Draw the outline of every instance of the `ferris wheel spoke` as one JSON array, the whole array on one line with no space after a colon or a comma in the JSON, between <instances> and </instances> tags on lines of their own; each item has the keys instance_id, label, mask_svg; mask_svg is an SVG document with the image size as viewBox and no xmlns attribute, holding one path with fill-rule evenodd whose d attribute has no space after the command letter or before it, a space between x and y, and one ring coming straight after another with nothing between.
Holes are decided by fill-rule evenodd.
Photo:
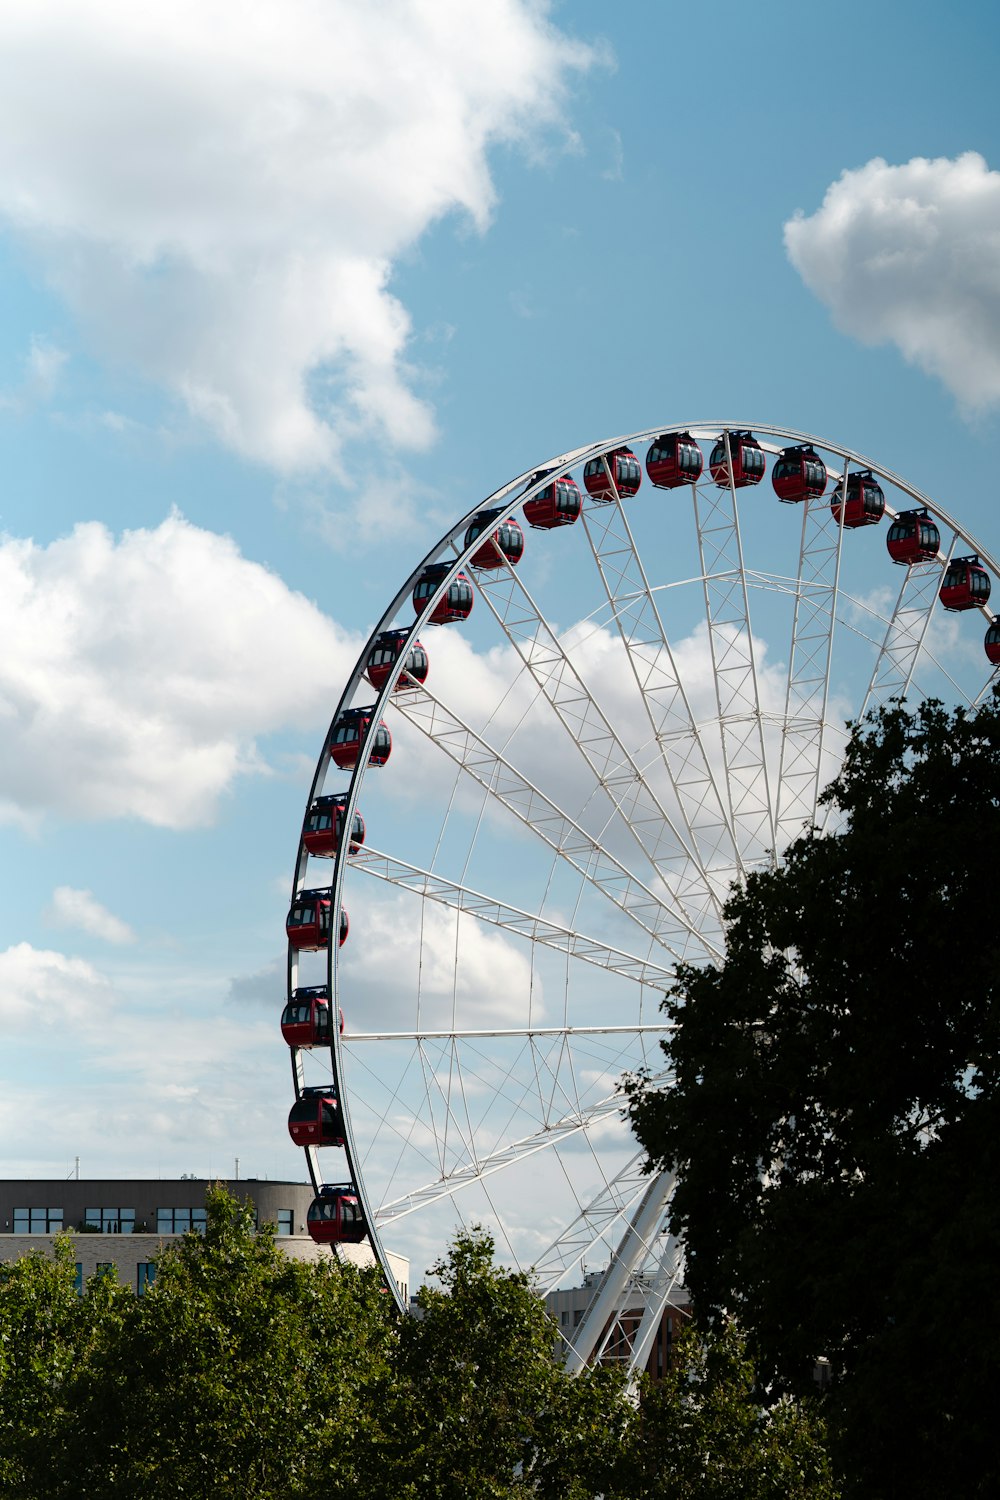
<instances>
[{"instance_id":1,"label":"ferris wheel spoke","mask_svg":"<svg viewBox=\"0 0 1000 1500\"><path fill-rule=\"evenodd\" d=\"M591 1256L605 1258L612 1253L622 1225L649 1185L645 1153L640 1151L629 1159L579 1210L578 1214L536 1260L534 1268L536 1283L543 1294L554 1289L567 1275L576 1271Z\"/></svg>"},{"instance_id":2,"label":"ferris wheel spoke","mask_svg":"<svg viewBox=\"0 0 1000 1500\"><path fill-rule=\"evenodd\" d=\"M527 779L503 755L424 688L405 703L396 702L395 709L556 854L679 961L697 954L718 954L718 949L672 904L670 890L661 876L663 888L658 894L609 852L598 838L586 832L573 818Z\"/></svg>"},{"instance_id":3,"label":"ferris wheel spoke","mask_svg":"<svg viewBox=\"0 0 1000 1500\"><path fill-rule=\"evenodd\" d=\"M690 704L651 588L621 501L613 505L591 505L583 510L584 527L618 634L623 644L659 754L684 821L688 842L697 851L700 874L721 917L720 871L728 881L736 851L735 829Z\"/></svg>"},{"instance_id":4,"label":"ferris wheel spoke","mask_svg":"<svg viewBox=\"0 0 1000 1500\"><path fill-rule=\"evenodd\" d=\"M724 487L701 483L692 487L709 639L715 683L726 794L733 828L739 844L738 867L743 873L747 861L753 862L775 847L775 830L763 731L759 679L751 625L729 431L723 433L729 482Z\"/></svg>"},{"instance_id":5,"label":"ferris wheel spoke","mask_svg":"<svg viewBox=\"0 0 1000 1500\"><path fill-rule=\"evenodd\" d=\"M475 1161L448 1176L415 1189L403 1196L382 1205L376 1216L380 1228L394 1223L418 1209L454 1195L482 1178L512 1167L538 1153L555 1147L572 1137L606 1120L618 1118L621 1112L621 1097L617 1090L613 1094L589 1106L586 1110L554 1122Z\"/></svg>"},{"instance_id":6,"label":"ferris wheel spoke","mask_svg":"<svg viewBox=\"0 0 1000 1500\"><path fill-rule=\"evenodd\" d=\"M888 623L858 716L860 721L869 710L885 706L893 699L905 697L911 682L938 598L941 577L950 559L957 537L953 536L947 554L913 564L906 570L893 611Z\"/></svg>"},{"instance_id":7,"label":"ferris wheel spoke","mask_svg":"<svg viewBox=\"0 0 1000 1500\"><path fill-rule=\"evenodd\" d=\"M480 574L478 584L489 609L594 775L628 823L647 857L671 886L674 899L684 904L694 924L704 922L711 907L721 918L721 903L703 862L693 830L686 822L684 802L674 788L684 827L679 829L651 785L647 768L640 766L615 730L556 632L551 628L522 580L508 563L501 571ZM656 744L656 729L647 706L646 711Z\"/></svg>"},{"instance_id":8,"label":"ferris wheel spoke","mask_svg":"<svg viewBox=\"0 0 1000 1500\"><path fill-rule=\"evenodd\" d=\"M395 887L410 891L463 915L468 915L536 944L564 953L644 986L666 992L673 982L673 971L650 960L640 958L591 937L576 927L565 926L510 905L467 886L380 852L366 844L352 858L352 867Z\"/></svg>"},{"instance_id":9,"label":"ferris wheel spoke","mask_svg":"<svg viewBox=\"0 0 1000 1500\"><path fill-rule=\"evenodd\" d=\"M844 532L845 527L834 519L826 498L804 501L800 557L796 589L775 809L775 831L780 849L813 820L820 788ZM847 494L849 464L845 459L841 478L842 494Z\"/></svg>"}]
</instances>

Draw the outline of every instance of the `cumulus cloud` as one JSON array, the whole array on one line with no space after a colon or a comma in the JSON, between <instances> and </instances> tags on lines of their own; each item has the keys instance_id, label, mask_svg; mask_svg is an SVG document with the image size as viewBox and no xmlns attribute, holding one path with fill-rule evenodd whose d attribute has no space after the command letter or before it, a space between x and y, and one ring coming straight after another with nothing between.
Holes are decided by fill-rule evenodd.
<instances>
[{"instance_id":1,"label":"cumulus cloud","mask_svg":"<svg viewBox=\"0 0 1000 1500\"><path fill-rule=\"evenodd\" d=\"M894 342L907 360L941 379L966 409L976 411L1000 404L1000 172L990 171L981 155L970 151L953 160L917 158L896 167L877 157L859 169L846 171L828 189L821 207L809 217L799 212L784 226L785 245L790 260L810 289L828 306L838 327L868 344Z\"/></svg>"},{"instance_id":2,"label":"cumulus cloud","mask_svg":"<svg viewBox=\"0 0 1000 1500\"><path fill-rule=\"evenodd\" d=\"M134 816L160 826L183 827L210 822L218 799L239 775L267 772L256 738L285 726L316 728L360 647L305 598L289 589L275 574L242 556L233 540L195 527L175 513L155 529L126 532L118 540L99 523L86 523L45 548L23 538L0 541L0 625L6 648L0 660L0 809L9 819L53 809L77 817Z\"/></svg>"},{"instance_id":3,"label":"cumulus cloud","mask_svg":"<svg viewBox=\"0 0 1000 1500\"><path fill-rule=\"evenodd\" d=\"M45 1029L90 1022L106 1012L112 997L112 989L107 979L86 961L51 950L39 950L24 941L0 953L0 1027L5 1031L17 1031L40 1026Z\"/></svg>"},{"instance_id":4,"label":"cumulus cloud","mask_svg":"<svg viewBox=\"0 0 1000 1500\"><path fill-rule=\"evenodd\" d=\"M406 360L410 316L389 288L394 263L441 215L460 210L484 228L495 202L487 151L500 141L532 146L545 131L561 130L567 80L593 60L591 51L560 34L532 0L387 0L376 7L352 0L185 0L146 8L112 0L12 0L0 10L0 215L26 243L102 351L161 383L234 450L285 471L330 465L343 438L361 431L385 432L396 443L420 446L432 437L433 415L415 392Z\"/></svg>"},{"instance_id":5,"label":"cumulus cloud","mask_svg":"<svg viewBox=\"0 0 1000 1500\"><path fill-rule=\"evenodd\" d=\"M97 901L90 891L66 886L58 886L54 890L48 913L49 919L57 925L67 927L75 927L112 944L119 945L134 942L136 936L132 928Z\"/></svg>"}]
</instances>

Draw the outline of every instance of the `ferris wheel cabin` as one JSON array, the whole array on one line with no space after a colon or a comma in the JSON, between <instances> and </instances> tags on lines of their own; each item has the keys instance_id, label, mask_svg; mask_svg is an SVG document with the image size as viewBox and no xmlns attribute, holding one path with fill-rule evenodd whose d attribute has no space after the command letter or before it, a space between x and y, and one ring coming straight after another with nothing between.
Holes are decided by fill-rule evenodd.
<instances>
[{"instance_id":1,"label":"ferris wheel cabin","mask_svg":"<svg viewBox=\"0 0 1000 1500\"><path fill-rule=\"evenodd\" d=\"M297 987L282 1011L280 1023L283 1038L288 1045L305 1049L329 1045L332 1041L330 1000L328 986ZM343 1019L341 1014L340 1029L343 1030Z\"/></svg>"},{"instance_id":2,"label":"ferris wheel cabin","mask_svg":"<svg viewBox=\"0 0 1000 1500\"><path fill-rule=\"evenodd\" d=\"M626 447L621 447L587 462L584 469L584 483L588 493L594 500L607 503L613 502L617 498L627 498L633 496L641 486L642 472L641 467L632 450Z\"/></svg>"},{"instance_id":3,"label":"ferris wheel cabin","mask_svg":"<svg viewBox=\"0 0 1000 1500\"><path fill-rule=\"evenodd\" d=\"M846 529L854 529L879 523L885 512L885 499L884 492L870 471L850 473L847 478L847 496L845 505L843 498L843 481L838 482L831 497L830 507L832 515Z\"/></svg>"},{"instance_id":4,"label":"ferris wheel cabin","mask_svg":"<svg viewBox=\"0 0 1000 1500\"><path fill-rule=\"evenodd\" d=\"M940 548L940 531L925 507L899 513L888 529L886 541L887 549L893 562L900 565L908 566L936 558Z\"/></svg>"},{"instance_id":5,"label":"ferris wheel cabin","mask_svg":"<svg viewBox=\"0 0 1000 1500\"><path fill-rule=\"evenodd\" d=\"M582 511L582 498L579 488L570 475L562 475L544 488L533 498L524 504L523 513L526 522L534 529L551 529L575 523ZM544 476L540 472L535 474L533 482Z\"/></svg>"},{"instance_id":6,"label":"ferris wheel cabin","mask_svg":"<svg viewBox=\"0 0 1000 1500\"><path fill-rule=\"evenodd\" d=\"M689 432L662 435L651 444L646 454L646 470L651 483L657 487L668 489L696 483L702 474L704 463L702 451Z\"/></svg>"},{"instance_id":7,"label":"ferris wheel cabin","mask_svg":"<svg viewBox=\"0 0 1000 1500\"><path fill-rule=\"evenodd\" d=\"M429 669L429 660L425 649L418 639L408 646L409 630L402 629L382 632L377 636L368 657L366 672L369 682L380 692L401 654L406 653L403 670L394 687L396 692L412 689L426 681Z\"/></svg>"},{"instance_id":8,"label":"ferris wheel cabin","mask_svg":"<svg viewBox=\"0 0 1000 1500\"><path fill-rule=\"evenodd\" d=\"M988 574L979 561L977 553L966 557L952 560L947 567L939 592L939 598L945 609L952 611L962 611L975 608L986 603L991 593L991 581Z\"/></svg>"},{"instance_id":9,"label":"ferris wheel cabin","mask_svg":"<svg viewBox=\"0 0 1000 1500\"><path fill-rule=\"evenodd\" d=\"M346 806L346 795L322 795L313 801L308 811L303 829L302 842L310 855L316 857L334 857L340 845L343 831L343 823ZM355 812L352 819L349 853L356 853L364 842L365 834L365 825L360 813Z\"/></svg>"},{"instance_id":10,"label":"ferris wheel cabin","mask_svg":"<svg viewBox=\"0 0 1000 1500\"><path fill-rule=\"evenodd\" d=\"M779 500L785 503L799 503L818 498L824 493L828 480L828 473L825 465L810 444L785 448L774 465L771 477L774 490Z\"/></svg>"},{"instance_id":11,"label":"ferris wheel cabin","mask_svg":"<svg viewBox=\"0 0 1000 1500\"><path fill-rule=\"evenodd\" d=\"M329 748L332 759L340 769L354 769L361 751L361 745L374 716L374 705L363 708L352 708L341 713L335 722L331 735ZM379 721L368 756L368 766L375 767L384 765L391 754L391 736L385 721Z\"/></svg>"},{"instance_id":12,"label":"ferris wheel cabin","mask_svg":"<svg viewBox=\"0 0 1000 1500\"><path fill-rule=\"evenodd\" d=\"M430 615L428 623L438 625L463 621L470 615L474 600L472 585L464 573L459 572L452 580ZM418 615L436 591L452 566L447 563L434 563L425 568L413 589L412 600L415 610Z\"/></svg>"},{"instance_id":13,"label":"ferris wheel cabin","mask_svg":"<svg viewBox=\"0 0 1000 1500\"><path fill-rule=\"evenodd\" d=\"M293 1143L300 1147L342 1147L345 1143L343 1115L336 1095L330 1086L306 1088L292 1106L288 1118L288 1130Z\"/></svg>"},{"instance_id":14,"label":"ferris wheel cabin","mask_svg":"<svg viewBox=\"0 0 1000 1500\"><path fill-rule=\"evenodd\" d=\"M503 568L505 559L510 566L516 566L524 551L524 534L518 522L510 517L496 529L468 559L471 565L484 570ZM464 546L468 547L479 537L490 530L491 523L502 513L499 509L489 509L477 513L465 534Z\"/></svg>"},{"instance_id":15,"label":"ferris wheel cabin","mask_svg":"<svg viewBox=\"0 0 1000 1500\"><path fill-rule=\"evenodd\" d=\"M307 1230L315 1242L321 1244L358 1243L365 1238L367 1231L354 1185L346 1184L337 1186L323 1185L309 1208L307 1215Z\"/></svg>"},{"instance_id":16,"label":"ferris wheel cabin","mask_svg":"<svg viewBox=\"0 0 1000 1500\"><path fill-rule=\"evenodd\" d=\"M765 454L751 432L729 432L729 448L732 460L733 473L732 480L733 487L739 488L758 484L764 475L766 464ZM726 453L726 434L721 434L711 452L709 462L711 477L718 487L725 488L731 483Z\"/></svg>"},{"instance_id":17,"label":"ferris wheel cabin","mask_svg":"<svg viewBox=\"0 0 1000 1500\"><path fill-rule=\"evenodd\" d=\"M1000 618L995 618L988 628L984 640L984 646L987 657L991 664L995 666L1000 665Z\"/></svg>"},{"instance_id":18,"label":"ferris wheel cabin","mask_svg":"<svg viewBox=\"0 0 1000 1500\"><path fill-rule=\"evenodd\" d=\"M329 888L302 890L295 896L286 921L286 934L292 947L300 951L319 951L328 948L330 939L331 915L331 896ZM349 931L349 921L346 910L341 906L339 918L339 946L345 942Z\"/></svg>"}]
</instances>

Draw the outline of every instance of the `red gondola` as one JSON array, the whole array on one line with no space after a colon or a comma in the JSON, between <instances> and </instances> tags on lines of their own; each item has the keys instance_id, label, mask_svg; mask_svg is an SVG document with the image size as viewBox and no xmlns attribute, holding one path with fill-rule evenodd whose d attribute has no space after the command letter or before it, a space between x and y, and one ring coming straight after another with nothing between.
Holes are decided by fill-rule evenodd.
<instances>
[{"instance_id":1,"label":"red gondola","mask_svg":"<svg viewBox=\"0 0 1000 1500\"><path fill-rule=\"evenodd\" d=\"M501 569L504 565L504 559L512 566L516 566L524 551L524 534L518 522L512 518L507 518L469 558L470 565L483 569ZM477 513L465 534L464 546L469 546L476 538L489 531L492 523L502 512L498 509L489 509Z\"/></svg>"},{"instance_id":2,"label":"red gondola","mask_svg":"<svg viewBox=\"0 0 1000 1500\"><path fill-rule=\"evenodd\" d=\"M538 529L549 529L572 524L578 519L582 510L582 498L579 488L570 475L566 474L555 479L524 505L523 512L526 522L532 527ZM534 483L544 476L544 471L538 471L532 478Z\"/></svg>"},{"instance_id":3,"label":"red gondola","mask_svg":"<svg viewBox=\"0 0 1000 1500\"><path fill-rule=\"evenodd\" d=\"M471 612L474 600L472 585L464 573L459 572L451 581L429 618L428 623L438 625L466 620ZM413 589L412 600L416 613L420 613L429 599L434 595L452 565L448 563L435 563L425 568Z\"/></svg>"},{"instance_id":4,"label":"red gondola","mask_svg":"<svg viewBox=\"0 0 1000 1500\"><path fill-rule=\"evenodd\" d=\"M751 432L729 432L729 446L733 468L733 487L738 488L758 484L763 477L766 466L765 454ZM710 455L709 464L711 476L718 487L725 488L730 484L729 468L727 463L725 433L716 442Z\"/></svg>"},{"instance_id":5,"label":"red gondola","mask_svg":"<svg viewBox=\"0 0 1000 1500\"><path fill-rule=\"evenodd\" d=\"M701 449L688 432L661 435L651 445L646 454L646 469L651 482L658 487L670 489L684 485L696 483L702 474L704 461Z\"/></svg>"},{"instance_id":6,"label":"red gondola","mask_svg":"<svg viewBox=\"0 0 1000 1500\"><path fill-rule=\"evenodd\" d=\"M842 524L845 529L852 529L880 523L885 511L885 497L882 489L870 470L849 473L847 480L847 493L846 506L843 502L843 480L838 482L831 497L830 508L834 519Z\"/></svg>"},{"instance_id":7,"label":"red gondola","mask_svg":"<svg viewBox=\"0 0 1000 1500\"><path fill-rule=\"evenodd\" d=\"M307 813L303 830L302 841L310 855L317 857L334 857L341 843L346 795L323 795L314 800ZM359 812L353 814L349 852L355 854L364 842L365 834L365 824Z\"/></svg>"},{"instance_id":8,"label":"red gondola","mask_svg":"<svg viewBox=\"0 0 1000 1500\"><path fill-rule=\"evenodd\" d=\"M991 664L995 666L1000 665L1000 618L995 618L988 628L984 640L985 652Z\"/></svg>"},{"instance_id":9,"label":"red gondola","mask_svg":"<svg viewBox=\"0 0 1000 1500\"><path fill-rule=\"evenodd\" d=\"M335 1186L323 1185L307 1211L307 1231L318 1244L343 1243L358 1243L366 1237L367 1231L354 1185L349 1183Z\"/></svg>"},{"instance_id":10,"label":"red gondola","mask_svg":"<svg viewBox=\"0 0 1000 1500\"><path fill-rule=\"evenodd\" d=\"M306 1049L318 1046L328 1046L332 1040L329 990L326 985L296 988L282 1011L280 1023L282 1035L288 1045ZM341 1016L341 1032L343 1029L343 1021Z\"/></svg>"},{"instance_id":11,"label":"red gondola","mask_svg":"<svg viewBox=\"0 0 1000 1500\"><path fill-rule=\"evenodd\" d=\"M318 951L329 947L331 904L330 888L302 890L295 896L286 921L286 931L290 945L299 951ZM344 945L349 929L349 920L345 909L341 906L339 924L339 944Z\"/></svg>"},{"instance_id":12,"label":"red gondola","mask_svg":"<svg viewBox=\"0 0 1000 1500\"><path fill-rule=\"evenodd\" d=\"M357 763L362 741L374 716L374 705L363 708L352 708L340 714L334 724L329 746L331 757L340 769L352 769ZM384 765L391 753L391 735L384 721L379 721L368 755L368 765L376 767Z\"/></svg>"},{"instance_id":13,"label":"red gondola","mask_svg":"<svg viewBox=\"0 0 1000 1500\"><path fill-rule=\"evenodd\" d=\"M299 1147L342 1147L345 1143L343 1115L336 1095L331 1086L306 1088L292 1106L288 1118L288 1128L292 1141Z\"/></svg>"},{"instance_id":14,"label":"red gondola","mask_svg":"<svg viewBox=\"0 0 1000 1500\"><path fill-rule=\"evenodd\" d=\"M641 486L642 472L639 462L629 448L622 447L587 462L584 469L584 484L589 494L593 499L603 502L613 502L616 497L625 498L633 496Z\"/></svg>"},{"instance_id":15,"label":"red gondola","mask_svg":"<svg viewBox=\"0 0 1000 1500\"><path fill-rule=\"evenodd\" d=\"M886 540L888 553L894 563L908 566L935 558L940 550L940 531L925 508L900 512L889 528Z\"/></svg>"},{"instance_id":16,"label":"red gondola","mask_svg":"<svg viewBox=\"0 0 1000 1500\"><path fill-rule=\"evenodd\" d=\"M377 691L381 690L400 655L406 652L403 670L394 687L395 692L411 689L426 681L429 669L429 660L425 649L418 639L407 645L410 632L404 629L380 632L376 638L367 660L366 673L369 681Z\"/></svg>"},{"instance_id":17,"label":"red gondola","mask_svg":"<svg viewBox=\"0 0 1000 1500\"><path fill-rule=\"evenodd\" d=\"M967 557L952 560L947 567L939 592L939 598L944 607L951 611L965 611L986 603L991 593L991 582L988 574L979 562L978 555L974 554Z\"/></svg>"},{"instance_id":18,"label":"red gondola","mask_svg":"<svg viewBox=\"0 0 1000 1500\"><path fill-rule=\"evenodd\" d=\"M780 501L787 503L802 502L820 497L824 493L828 480L828 470L811 445L798 445L784 449L772 469L772 485Z\"/></svg>"}]
</instances>

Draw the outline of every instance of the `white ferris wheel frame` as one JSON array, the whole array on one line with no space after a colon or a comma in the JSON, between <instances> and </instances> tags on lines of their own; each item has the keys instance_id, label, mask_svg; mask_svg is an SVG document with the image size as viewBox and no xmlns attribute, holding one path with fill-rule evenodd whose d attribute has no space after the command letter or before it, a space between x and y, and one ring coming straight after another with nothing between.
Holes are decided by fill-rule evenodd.
<instances>
[{"instance_id":1,"label":"white ferris wheel frame","mask_svg":"<svg viewBox=\"0 0 1000 1500\"><path fill-rule=\"evenodd\" d=\"M681 814L668 814L510 564L478 576L477 587L500 629L579 748L653 866L663 837L686 853L700 873L697 891L664 872L660 892L648 887L429 690L393 697L407 654L402 649L376 697L345 798L341 828L351 828L374 734L388 705L415 723L468 775L655 938L664 954L686 959L693 934L709 958L719 951L701 938L701 923L716 924L729 880L744 873L741 838L763 839L772 852L816 814L845 526L835 526L832 542L814 529L817 514L829 511L829 494L803 503L797 576L784 582L796 595L777 785L770 786L759 688L729 437L749 430L771 456L789 446L808 445L841 461L844 490L851 470L867 470L934 517L949 541L934 560L905 567L898 596L876 647L876 663L856 717L905 693L917 662L945 567L960 542L1000 581L1000 564L937 502L867 456L823 438L767 423L699 420L661 424L581 447L533 465L462 515L426 554L389 602L348 678L323 743L306 806L307 812L325 784L332 728L362 687L368 703L374 693L364 673L376 636L399 624L416 582L429 563L445 564L442 578L407 630L414 642L451 583L484 539L463 540L476 513L492 508L496 528L560 475L601 458L614 499L585 503L581 518ZM697 749L701 740L668 639L607 460L614 451L677 433L725 444L729 484L700 479L692 490L724 765L721 780L705 750L673 750L670 718L685 720ZM333 1080L344 1079L344 1047L362 1042L555 1037L668 1032L666 1022L618 1027L543 1027L340 1034L337 929L347 865L555 950L666 993L673 979L669 963L640 958L561 924L366 846L351 855L346 831L332 863L328 960ZM644 1312L628 1354L633 1367L644 1364L662 1311L678 1277L678 1248L662 1228L674 1179L643 1176L640 1153L577 1217L535 1269L544 1288L550 1263L557 1273L568 1248L579 1256L602 1234L619 1233L618 1247L581 1323L567 1340L570 1369L601 1355L626 1288L638 1289ZM380 1208L369 1201L348 1096L338 1085L348 1177L356 1191L374 1254L401 1311L406 1311L380 1232L399 1219L621 1113L618 1092L546 1124L544 1130L486 1154ZM292 900L307 883L308 852L299 840ZM299 953L288 944L287 996L297 987ZM290 1049L296 1098L304 1087L302 1052ZM308 1170L317 1193L322 1183L317 1149L307 1147ZM743 632L721 634L722 619L743 621ZM654 657L639 648L643 638L658 643ZM1000 670L990 669L978 703ZM991 623L996 618L986 605L976 606Z\"/></svg>"}]
</instances>

